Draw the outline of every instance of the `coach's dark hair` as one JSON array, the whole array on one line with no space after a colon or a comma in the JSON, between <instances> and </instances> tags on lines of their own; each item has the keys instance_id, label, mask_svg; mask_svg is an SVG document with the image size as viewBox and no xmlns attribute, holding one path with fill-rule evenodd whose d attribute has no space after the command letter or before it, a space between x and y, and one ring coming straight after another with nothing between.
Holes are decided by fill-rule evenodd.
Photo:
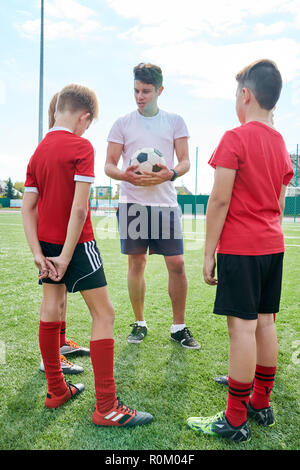
<instances>
[{"instance_id":1,"label":"coach's dark hair","mask_svg":"<svg viewBox=\"0 0 300 470\"><path fill-rule=\"evenodd\" d=\"M237 79L239 89L245 87L251 90L260 106L264 109L269 110L273 109L279 98L282 87L282 78L279 70L277 66L273 61L266 59L262 59L254 62L242 69L236 76L236 81Z\"/></svg>"},{"instance_id":2,"label":"coach's dark hair","mask_svg":"<svg viewBox=\"0 0 300 470\"><path fill-rule=\"evenodd\" d=\"M154 85L156 89L160 88L161 87L163 82L163 78L162 71L160 67L150 63L140 63L133 69L134 77L135 80L138 80L144 83Z\"/></svg>"}]
</instances>

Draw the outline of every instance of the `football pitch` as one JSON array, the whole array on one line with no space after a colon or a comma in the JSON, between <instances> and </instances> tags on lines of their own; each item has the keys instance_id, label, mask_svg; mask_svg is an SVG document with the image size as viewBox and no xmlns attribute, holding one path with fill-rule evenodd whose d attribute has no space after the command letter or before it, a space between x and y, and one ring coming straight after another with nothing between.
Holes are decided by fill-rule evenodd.
<instances>
[{"instance_id":1,"label":"football pitch","mask_svg":"<svg viewBox=\"0 0 300 470\"><path fill-rule=\"evenodd\" d=\"M115 309L115 376L118 396L128 405L151 413L155 417L152 424L132 429L112 428L98 428L90 421L95 402L93 373L90 357L74 358L73 362L84 367L84 373L76 376L66 376L72 383L83 382L86 388L82 395L56 410L49 410L44 407L46 384L44 373L39 370L40 358L38 335L41 289L37 281L37 272L25 239L20 213L0 212L0 312L1 317L0 340L0 449L19 450L210 450L232 449L251 450L291 450L300 448L299 420L300 416L300 346L299 321L300 307L299 298L300 276L300 224L288 222L283 225L286 247L281 308L276 320L279 343L279 361L272 399L276 422L272 428L259 427L256 423L249 421L252 435L251 441L239 444L198 434L186 427L186 419L191 416L210 416L226 408L227 389L215 383L215 376L227 374L228 342L226 319L212 314L215 288L205 284L202 277L204 230L204 220L184 220L186 270L189 284L185 322L201 345L201 351L187 350L170 340L171 308L167 284L167 271L162 257L153 255L147 259L146 278L147 285L145 315L149 329L146 339L139 345L126 343L133 317L127 291L127 257L120 253L115 217L92 217L98 246L102 255L110 296ZM91 320L80 293L68 295L67 324L67 336L83 346L89 347Z\"/></svg>"}]
</instances>

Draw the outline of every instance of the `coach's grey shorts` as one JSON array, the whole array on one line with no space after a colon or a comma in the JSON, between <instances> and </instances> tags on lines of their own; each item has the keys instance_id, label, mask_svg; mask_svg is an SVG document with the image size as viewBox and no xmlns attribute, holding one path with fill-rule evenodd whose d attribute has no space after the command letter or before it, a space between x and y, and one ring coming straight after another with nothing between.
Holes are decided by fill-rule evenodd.
<instances>
[{"instance_id":1,"label":"coach's grey shorts","mask_svg":"<svg viewBox=\"0 0 300 470\"><path fill-rule=\"evenodd\" d=\"M183 239L181 221L181 210L179 206L173 207L144 206L139 204L131 203L119 203L117 214L121 247L122 254L145 254L149 248L149 254L160 254L166 256L171 256L183 254Z\"/></svg>"}]
</instances>

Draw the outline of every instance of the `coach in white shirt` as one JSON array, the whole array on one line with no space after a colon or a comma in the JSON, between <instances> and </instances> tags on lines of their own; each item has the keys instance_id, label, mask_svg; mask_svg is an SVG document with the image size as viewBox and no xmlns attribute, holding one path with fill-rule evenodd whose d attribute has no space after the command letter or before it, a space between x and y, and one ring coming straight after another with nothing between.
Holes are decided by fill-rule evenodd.
<instances>
[{"instance_id":1,"label":"coach in white shirt","mask_svg":"<svg viewBox=\"0 0 300 470\"><path fill-rule=\"evenodd\" d=\"M108 136L108 146L105 172L109 177L121 181L118 214L121 252L128 255L128 290L135 317L133 328L128 338L129 343L140 343L147 334L147 325L144 318L145 281L144 276L148 249L150 254L160 254L164 256L169 275L169 294L171 299L173 312L173 324L171 328L171 339L178 342L185 348L200 349L200 345L194 338L185 324L185 309L187 290L187 281L185 271L183 253L183 240L181 226L181 213L177 201L177 196L173 183L176 178L185 174L190 168L188 149L188 131L184 120L177 114L169 113L158 108L157 101L163 90L163 79L160 67L142 63L134 68L134 93L138 109L118 119L114 124ZM129 165L132 155L138 150L146 147L158 150L164 157L166 165L161 165L160 172L145 172L137 175L137 167ZM121 155L123 159L122 169L117 168ZM174 167L174 149L178 161Z\"/></svg>"}]
</instances>

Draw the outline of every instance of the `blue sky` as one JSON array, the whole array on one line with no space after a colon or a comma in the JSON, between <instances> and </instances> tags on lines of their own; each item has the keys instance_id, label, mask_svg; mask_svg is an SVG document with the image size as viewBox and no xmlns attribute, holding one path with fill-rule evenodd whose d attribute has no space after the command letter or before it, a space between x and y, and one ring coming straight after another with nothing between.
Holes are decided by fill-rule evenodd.
<instances>
[{"instance_id":1,"label":"blue sky","mask_svg":"<svg viewBox=\"0 0 300 470\"><path fill-rule=\"evenodd\" d=\"M95 169L97 184L110 184L103 171L107 142L107 135L115 119L134 109L132 68L141 61L151 61L161 66L164 73L164 91L159 102L160 108L183 115L190 132L190 145L191 171L178 181L195 191L195 154L198 146L198 193L208 193L212 187L213 171L206 163L223 133L239 124L235 115L235 74L251 61L265 57L276 61L282 73L284 85L275 115L275 126L283 134L289 151L293 153L300 142L300 0L211 0L207 2L196 0L152 0L146 3L139 0L45 0L45 55L44 130L47 130L47 106L53 94L70 82L82 83L96 90L99 98L100 117L85 135L97 149ZM0 52L0 105L1 115L0 138L0 179L11 177L13 181L24 181L27 162L37 145L38 135L39 20L40 0L1 0L0 5L0 28L3 46Z\"/></svg>"}]
</instances>

